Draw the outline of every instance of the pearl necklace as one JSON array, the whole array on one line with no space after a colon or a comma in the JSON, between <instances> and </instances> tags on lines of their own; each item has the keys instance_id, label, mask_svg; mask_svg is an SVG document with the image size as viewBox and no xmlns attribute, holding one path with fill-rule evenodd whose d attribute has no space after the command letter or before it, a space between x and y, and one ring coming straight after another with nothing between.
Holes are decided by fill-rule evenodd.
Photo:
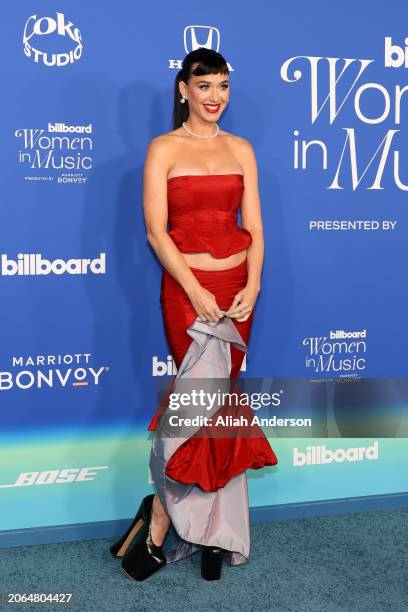
<instances>
[{"instance_id":1,"label":"pearl necklace","mask_svg":"<svg viewBox=\"0 0 408 612\"><path fill-rule=\"evenodd\" d=\"M183 128L190 134L199 138L206 139L211 139L217 136L219 131L219 127L217 123L216 125L216 129L217 127L215 134L210 136L201 136L194 133L187 127L185 122L183 122L182 125Z\"/></svg>"}]
</instances>

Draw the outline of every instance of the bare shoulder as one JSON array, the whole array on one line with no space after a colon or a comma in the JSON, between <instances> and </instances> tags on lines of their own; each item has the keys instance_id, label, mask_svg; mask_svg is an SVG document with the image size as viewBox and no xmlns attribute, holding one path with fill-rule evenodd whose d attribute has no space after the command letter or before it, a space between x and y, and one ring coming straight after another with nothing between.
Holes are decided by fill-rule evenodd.
<instances>
[{"instance_id":1,"label":"bare shoulder","mask_svg":"<svg viewBox=\"0 0 408 612\"><path fill-rule=\"evenodd\" d=\"M151 139L148 143L148 149L158 151L165 149L171 145L174 139L170 136L171 132L167 133L161 134Z\"/></svg>"},{"instance_id":2,"label":"bare shoulder","mask_svg":"<svg viewBox=\"0 0 408 612\"><path fill-rule=\"evenodd\" d=\"M164 145L162 146L170 145L178 141L179 141L180 137L185 136L185 131L181 127L174 130L169 131L159 135L151 139L149 144L151 143L155 145Z\"/></svg>"},{"instance_id":3,"label":"bare shoulder","mask_svg":"<svg viewBox=\"0 0 408 612\"><path fill-rule=\"evenodd\" d=\"M186 133L182 127L169 131L159 135L153 138L150 142L159 145L165 146L169 146L179 141L180 137L185 137Z\"/></svg>"},{"instance_id":4,"label":"bare shoulder","mask_svg":"<svg viewBox=\"0 0 408 612\"><path fill-rule=\"evenodd\" d=\"M162 134L151 139L147 144L145 164L149 167L160 165L163 171L168 169L169 162L172 158L178 138L175 138L174 135L177 130Z\"/></svg>"},{"instance_id":5,"label":"bare shoulder","mask_svg":"<svg viewBox=\"0 0 408 612\"><path fill-rule=\"evenodd\" d=\"M222 132L222 136L229 140L231 147L234 151L238 157L244 160L254 158L254 150L252 145L249 140L245 139L244 137L227 132Z\"/></svg>"}]
</instances>

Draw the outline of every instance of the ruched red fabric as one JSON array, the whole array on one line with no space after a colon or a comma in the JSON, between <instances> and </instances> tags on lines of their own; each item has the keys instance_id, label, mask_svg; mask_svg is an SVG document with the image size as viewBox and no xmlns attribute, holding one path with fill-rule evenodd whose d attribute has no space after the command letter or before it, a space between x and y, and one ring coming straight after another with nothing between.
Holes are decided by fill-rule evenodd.
<instances>
[{"instance_id":1,"label":"ruched red fabric","mask_svg":"<svg viewBox=\"0 0 408 612\"><path fill-rule=\"evenodd\" d=\"M278 460L267 439L260 428L258 434L254 437L254 427L250 436L238 431L236 436L225 438L203 436L201 432L185 441L170 458L166 467L166 474L175 480L187 484L194 484L206 491L215 491L226 484L231 478L247 469L259 469L267 465L277 465ZM187 333L187 329L195 320L197 315L186 292L164 267L162 277L160 297L166 334L176 367L179 368L192 339ZM228 310L236 293L247 284L247 259L240 264L230 269L210 271L190 267L200 284L214 294L219 308ZM244 355L238 348L231 346L231 378L238 378ZM249 318L242 322L231 319L244 341L248 345L254 314L254 309ZM153 417L148 429L152 431L156 428L162 405Z\"/></svg>"},{"instance_id":2,"label":"ruched red fabric","mask_svg":"<svg viewBox=\"0 0 408 612\"><path fill-rule=\"evenodd\" d=\"M242 174L222 174L220 175L188 175L172 177L167 182L167 187L169 234L180 251L186 253L209 252L214 258L225 258L233 254L248 248L252 241L251 233L237 224L237 215L241 202L244 189L244 180Z\"/></svg>"}]
</instances>

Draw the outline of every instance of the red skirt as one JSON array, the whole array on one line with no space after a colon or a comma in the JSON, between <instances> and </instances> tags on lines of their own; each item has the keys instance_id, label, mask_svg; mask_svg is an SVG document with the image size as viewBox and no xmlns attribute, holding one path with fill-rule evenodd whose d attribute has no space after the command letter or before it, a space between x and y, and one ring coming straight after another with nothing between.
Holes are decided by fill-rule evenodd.
<instances>
[{"instance_id":1,"label":"red skirt","mask_svg":"<svg viewBox=\"0 0 408 612\"><path fill-rule=\"evenodd\" d=\"M237 436L225 438L206 436L201 432L185 441L170 458L166 467L166 475L185 484L194 484L206 491L215 491L226 484L231 478L247 469L259 469L267 465L274 465L278 463L277 458L260 428L258 436L253 436L253 427L251 436ZM178 282L163 267L160 298L166 335L175 364L179 368L192 340L187 331L198 316L187 294ZM210 271L189 267L200 284L214 294L218 305L221 309L226 310L230 307L236 293L245 287L247 280L247 259L231 269ZM231 379L238 378L245 353L231 344ZM246 321L240 322L231 318L243 340L248 346L254 313L254 309ZM148 430L155 430L162 406L156 412L149 426Z\"/></svg>"}]
</instances>

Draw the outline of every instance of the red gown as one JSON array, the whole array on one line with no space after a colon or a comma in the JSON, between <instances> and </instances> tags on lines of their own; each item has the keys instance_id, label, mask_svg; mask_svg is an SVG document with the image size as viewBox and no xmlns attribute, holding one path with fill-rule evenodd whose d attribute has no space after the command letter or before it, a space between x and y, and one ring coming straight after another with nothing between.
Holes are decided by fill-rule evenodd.
<instances>
[{"instance_id":1,"label":"red gown","mask_svg":"<svg viewBox=\"0 0 408 612\"><path fill-rule=\"evenodd\" d=\"M251 233L237 225L237 213L244 189L242 174L222 175L192 175L176 177L168 180L168 195L170 235L181 252L210 252L214 257L223 258L245 249L252 243ZM195 484L205 491L215 491L226 484L231 478L247 469L259 469L267 465L274 465L279 462L260 427L256 436L252 432L250 436L244 434L226 438L205 437L201 428L200 432L182 444L167 463L166 474L173 479L186 484ZM192 339L186 332L196 319L197 315L186 292L164 267L163 269L160 298L166 335L177 368L179 368ZM208 271L190 267L200 284L215 295L218 306L225 311L229 308L236 293L247 284L247 259L240 264L230 269ZM248 345L254 314L254 309L246 321L232 320L243 340ZM231 380L238 377L244 356L243 352L231 345ZM148 428L154 430L164 406L159 406Z\"/></svg>"}]
</instances>

